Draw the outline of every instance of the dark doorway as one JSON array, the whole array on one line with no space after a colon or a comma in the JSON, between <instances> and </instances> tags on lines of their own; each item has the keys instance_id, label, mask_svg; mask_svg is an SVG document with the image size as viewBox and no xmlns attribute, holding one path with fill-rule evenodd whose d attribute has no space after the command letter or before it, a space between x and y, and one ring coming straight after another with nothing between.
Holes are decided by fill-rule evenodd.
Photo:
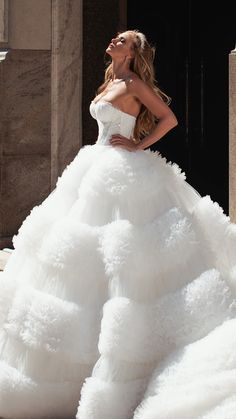
<instances>
[{"instance_id":1,"label":"dark doorway","mask_svg":"<svg viewBox=\"0 0 236 419\"><path fill-rule=\"evenodd\" d=\"M131 29L138 29L144 32L151 43L156 46L156 56L155 61L156 77L160 87L172 98L171 108L175 113L179 122L178 126L150 148L158 151L170 161L176 162L186 174L187 181L203 195L209 194L213 200L218 202L228 215L228 55L235 45L236 37L235 23L236 9L236 2L214 3L208 12L204 1L184 0L180 2L165 2L149 1L144 4L133 0L127 0L127 27Z\"/></svg>"}]
</instances>

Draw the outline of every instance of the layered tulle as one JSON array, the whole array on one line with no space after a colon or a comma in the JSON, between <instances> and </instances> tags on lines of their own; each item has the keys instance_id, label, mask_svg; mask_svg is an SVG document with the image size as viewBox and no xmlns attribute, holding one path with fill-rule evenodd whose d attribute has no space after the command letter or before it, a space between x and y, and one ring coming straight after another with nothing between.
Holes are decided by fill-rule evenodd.
<instances>
[{"instance_id":1,"label":"layered tulle","mask_svg":"<svg viewBox=\"0 0 236 419\"><path fill-rule=\"evenodd\" d=\"M76 417L80 419L157 419L234 418L235 409L235 383L236 269L236 227L209 196L203 198L186 182L184 174L176 164L168 163L159 153L148 150L132 152L106 145L84 146L58 180L56 188L43 203L32 210L14 238L14 250L1 276L0 285L0 415L9 418L35 418Z\"/></svg>"}]
</instances>

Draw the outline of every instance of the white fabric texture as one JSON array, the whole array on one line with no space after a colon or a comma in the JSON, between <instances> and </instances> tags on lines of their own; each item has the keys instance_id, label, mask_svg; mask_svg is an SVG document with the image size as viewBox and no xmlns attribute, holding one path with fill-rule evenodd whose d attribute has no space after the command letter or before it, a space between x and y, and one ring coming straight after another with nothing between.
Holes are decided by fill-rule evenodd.
<instances>
[{"instance_id":1,"label":"white fabric texture","mask_svg":"<svg viewBox=\"0 0 236 419\"><path fill-rule=\"evenodd\" d=\"M55 190L39 205L32 209L13 239L14 249L0 278L0 416L11 419L53 419L57 418L98 419L236 419L236 227L224 213L221 207L208 196L201 197L186 181L185 175L175 163L169 162L159 153L148 150L129 151L109 144L112 134L132 135L136 119L105 101L90 104L91 115L98 121L98 137L95 144L84 146L58 179Z\"/></svg>"}]
</instances>

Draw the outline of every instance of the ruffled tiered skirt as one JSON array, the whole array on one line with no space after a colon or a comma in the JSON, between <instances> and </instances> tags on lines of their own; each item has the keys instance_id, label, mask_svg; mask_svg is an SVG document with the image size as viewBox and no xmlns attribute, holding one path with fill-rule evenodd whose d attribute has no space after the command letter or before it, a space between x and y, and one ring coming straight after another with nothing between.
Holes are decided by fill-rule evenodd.
<instances>
[{"instance_id":1,"label":"ruffled tiered skirt","mask_svg":"<svg viewBox=\"0 0 236 419\"><path fill-rule=\"evenodd\" d=\"M118 148L96 144L83 147L58 180L55 190L40 205L35 207L23 223L13 241L15 248L0 278L0 416L16 419L42 418L113 419L236 419L236 304L236 226L208 196L202 197L186 182L184 174L176 164L168 163L159 153L148 150L131 152Z\"/></svg>"}]
</instances>

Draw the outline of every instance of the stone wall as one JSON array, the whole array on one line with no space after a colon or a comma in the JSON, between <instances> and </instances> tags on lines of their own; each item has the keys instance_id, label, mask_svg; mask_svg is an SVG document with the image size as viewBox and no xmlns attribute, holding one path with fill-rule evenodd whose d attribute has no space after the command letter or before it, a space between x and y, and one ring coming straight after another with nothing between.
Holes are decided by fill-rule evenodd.
<instances>
[{"instance_id":1,"label":"stone wall","mask_svg":"<svg viewBox=\"0 0 236 419\"><path fill-rule=\"evenodd\" d=\"M41 203L54 187L57 178L62 172L65 166L71 161L82 145L81 101L82 95L82 0L0 0L0 48L10 48L5 61L0 63L0 133L1 190L0 203L0 248L12 246L11 239L33 206Z\"/></svg>"},{"instance_id":2,"label":"stone wall","mask_svg":"<svg viewBox=\"0 0 236 419\"><path fill-rule=\"evenodd\" d=\"M20 225L22 220L28 213L31 207L40 202L50 191L50 68L50 51L22 50L13 49L8 54L6 60L0 64L0 87L1 103L0 118L1 166L1 192L0 209L1 213L0 224L0 246L11 246L11 237Z\"/></svg>"},{"instance_id":3,"label":"stone wall","mask_svg":"<svg viewBox=\"0 0 236 419\"><path fill-rule=\"evenodd\" d=\"M11 237L16 232L22 221L34 205L40 202L51 190L50 177L50 162L51 156L50 139L51 75L51 53L50 49L51 33L50 27L51 15L51 3L47 0L39 1L35 0L3 0L1 6L1 11L4 3L4 20L2 15L0 33L6 35L1 37L1 47L10 48L4 61L0 63L0 99L1 104L0 121L1 168L0 231L0 246L11 246ZM7 32L3 26L8 26Z\"/></svg>"}]
</instances>

